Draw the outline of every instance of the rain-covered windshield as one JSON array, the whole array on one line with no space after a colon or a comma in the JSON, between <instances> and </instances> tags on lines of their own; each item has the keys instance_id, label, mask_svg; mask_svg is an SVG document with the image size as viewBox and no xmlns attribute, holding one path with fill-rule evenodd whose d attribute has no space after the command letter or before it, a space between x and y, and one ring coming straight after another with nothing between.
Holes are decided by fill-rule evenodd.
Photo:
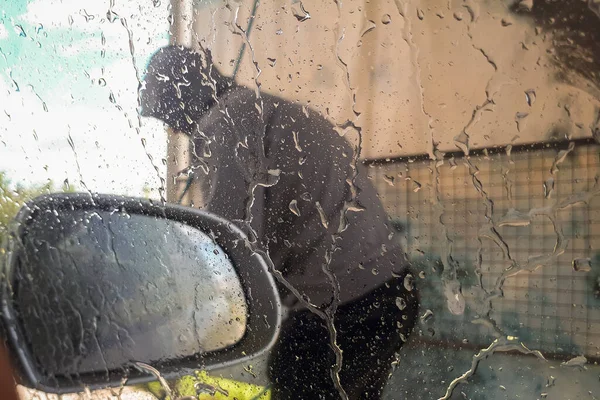
<instances>
[{"instance_id":1,"label":"rain-covered windshield","mask_svg":"<svg viewBox=\"0 0 600 400\"><path fill-rule=\"evenodd\" d=\"M301 1L211 0L95 1L21 0L0 5L0 239L8 236L10 222L23 203L39 194L59 191L135 196L202 209L230 220L249 236L244 245L266 258L285 309L281 332L271 351L258 358L213 373L269 389L270 398L416 399L599 398L600 322L600 1L596 0L367 0Z\"/></svg>"}]
</instances>

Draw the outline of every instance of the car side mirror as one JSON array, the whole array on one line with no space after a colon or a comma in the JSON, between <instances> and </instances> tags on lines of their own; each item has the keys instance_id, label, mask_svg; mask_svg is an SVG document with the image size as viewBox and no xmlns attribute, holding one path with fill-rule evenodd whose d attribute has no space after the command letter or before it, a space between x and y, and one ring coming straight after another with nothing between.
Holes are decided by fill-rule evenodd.
<instances>
[{"instance_id":1,"label":"car side mirror","mask_svg":"<svg viewBox=\"0 0 600 400\"><path fill-rule=\"evenodd\" d=\"M40 197L24 206L15 219L6 247L1 278L2 322L9 348L16 363L20 383L27 387L51 393L69 393L123 385L143 383L154 380L154 376L134 367L139 362L155 367L165 379L175 379L201 369L208 370L246 361L269 349L275 341L281 322L281 305L274 281L263 258L251 250L243 232L232 223L210 213L186 207L131 198L106 195L71 194L54 194Z\"/></svg>"}]
</instances>

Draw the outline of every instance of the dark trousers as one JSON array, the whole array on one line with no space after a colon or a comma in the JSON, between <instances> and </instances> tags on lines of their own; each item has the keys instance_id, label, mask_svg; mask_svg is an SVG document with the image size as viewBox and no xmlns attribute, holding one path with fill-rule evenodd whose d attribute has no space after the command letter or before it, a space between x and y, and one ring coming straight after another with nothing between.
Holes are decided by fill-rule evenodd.
<instances>
[{"instance_id":1,"label":"dark trousers","mask_svg":"<svg viewBox=\"0 0 600 400\"><path fill-rule=\"evenodd\" d=\"M393 279L386 284L370 292L361 298L340 306L335 317L335 324L337 331L337 342L343 353L343 362L340 374L341 384L350 399L380 399L383 388L388 378L395 355L414 326L418 311L418 302L416 290L409 292L404 288L403 279ZM279 340L271 354L269 362L269 373L273 388L273 400L294 400L339 399L340 396L333 383L330 370L335 363L335 355L330 345L330 338L325 322L318 316L307 310L293 312L284 322ZM398 297L404 299L406 306L402 311L402 302Z\"/></svg>"}]
</instances>

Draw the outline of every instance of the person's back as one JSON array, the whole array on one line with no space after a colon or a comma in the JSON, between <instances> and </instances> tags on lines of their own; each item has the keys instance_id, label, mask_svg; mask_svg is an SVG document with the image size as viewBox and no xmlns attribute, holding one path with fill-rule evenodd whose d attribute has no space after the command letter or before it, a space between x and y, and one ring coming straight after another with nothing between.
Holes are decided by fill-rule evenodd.
<instances>
[{"instance_id":1,"label":"person's back","mask_svg":"<svg viewBox=\"0 0 600 400\"><path fill-rule=\"evenodd\" d=\"M277 267L295 288L308 297L316 305L330 302L333 295L333 286L324 270L331 269L340 285L340 302L347 302L362 295L392 278L392 272L402 274L407 265L397 239L391 237L391 231L387 225L387 216L362 163L358 163L354 172L354 152L347 140L339 135L328 121L315 112L270 95L262 94L263 113L255 108L257 101L254 91L243 87L234 87L225 93L207 113L198 120L198 127L202 134L196 134L195 147L201 149L208 145L211 157L202 157L202 161L209 165L209 179L213 189L207 204L209 210L232 220L245 219L245 207L250 195L253 201L252 214L252 226ZM248 184L258 184L252 194L248 194ZM325 256L335 247L331 260ZM356 189L355 199L351 194Z\"/></svg>"},{"instance_id":2,"label":"person's back","mask_svg":"<svg viewBox=\"0 0 600 400\"><path fill-rule=\"evenodd\" d=\"M202 181L202 195L206 209L242 225L248 220L262 248L267 251L275 266L304 299L325 310L337 296L335 319L338 332L337 342L344 353L345 365L341 372L342 384L353 398L378 398L394 355L414 325L417 309L416 292L405 281L410 281L408 264L397 239L387 225L387 216L363 165L355 160L355 151L327 120L310 109L264 93L258 98L253 90L238 86L218 73L210 63L210 58L178 47L168 47L159 51L150 62L146 79L146 89L142 92L143 114L163 119L170 126L193 136L196 178ZM286 305L298 304L296 309L284 323L281 338L271 359L271 372L277 398L315 398L319 395L336 396L338 391L333 384L328 371L336 360L329 346L330 334L322 319L306 309L282 285L281 290Z\"/></svg>"}]
</instances>

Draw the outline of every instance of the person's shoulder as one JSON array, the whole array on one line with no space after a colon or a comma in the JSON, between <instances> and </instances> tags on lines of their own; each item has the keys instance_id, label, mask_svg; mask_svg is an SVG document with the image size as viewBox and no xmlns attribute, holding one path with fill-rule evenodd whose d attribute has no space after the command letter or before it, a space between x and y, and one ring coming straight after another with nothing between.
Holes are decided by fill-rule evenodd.
<instances>
[{"instance_id":1,"label":"person's shoulder","mask_svg":"<svg viewBox=\"0 0 600 400\"><path fill-rule=\"evenodd\" d=\"M240 85L232 88L227 91L221 100L222 105L228 107L233 107L246 104L257 110L257 106L261 107L263 116L268 117L272 116L280 120L287 120L294 122L310 120L312 122L327 128L333 129L333 124L318 112L307 105L289 100L271 93L261 90L258 97L255 89Z\"/></svg>"},{"instance_id":2,"label":"person's shoulder","mask_svg":"<svg viewBox=\"0 0 600 400\"><path fill-rule=\"evenodd\" d=\"M220 103L227 103L243 101L244 102L255 101L257 98L255 90L249 88L245 86L239 85L235 85L228 90L221 96Z\"/></svg>"},{"instance_id":3,"label":"person's shoulder","mask_svg":"<svg viewBox=\"0 0 600 400\"><path fill-rule=\"evenodd\" d=\"M257 97L255 89L242 86L236 86L228 91L221 101L222 110L227 112L231 117L250 119L252 115L256 115L263 123L267 124L266 131L274 142L280 142L289 140L294 137L308 146L312 147L317 146L324 155L329 153L333 156L335 152L341 155L350 153L350 145L346 139L335 130L336 126L318 111L308 105L292 101L264 91L259 92L261 97Z\"/></svg>"},{"instance_id":4,"label":"person's shoulder","mask_svg":"<svg viewBox=\"0 0 600 400\"><path fill-rule=\"evenodd\" d=\"M328 120L319 112L311 107L310 105L295 101L292 101L275 95L267 94L265 96L265 103L272 105L279 116L292 120L292 122L299 121L316 123L320 126L331 129L335 128L334 127L333 123Z\"/></svg>"}]
</instances>

